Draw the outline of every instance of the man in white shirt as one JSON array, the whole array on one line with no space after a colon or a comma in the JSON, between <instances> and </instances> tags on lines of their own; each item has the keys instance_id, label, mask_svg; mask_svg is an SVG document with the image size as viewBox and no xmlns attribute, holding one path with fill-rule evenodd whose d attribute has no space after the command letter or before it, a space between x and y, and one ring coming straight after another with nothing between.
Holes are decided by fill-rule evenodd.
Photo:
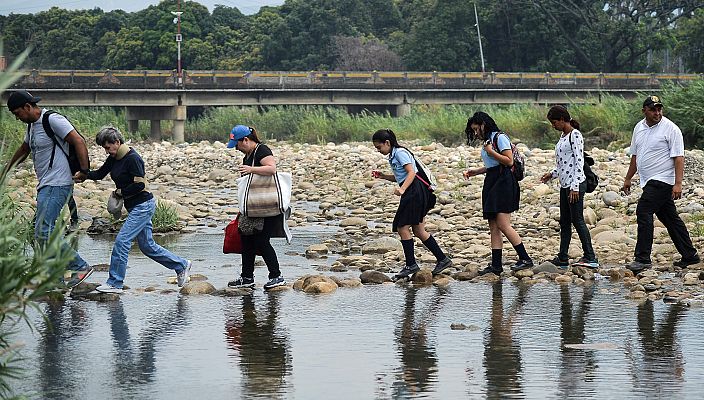
<instances>
[{"instance_id":1,"label":"man in white shirt","mask_svg":"<svg viewBox=\"0 0 704 400\"><path fill-rule=\"evenodd\" d=\"M43 118L47 110L36 106L42 98L33 96L28 91L20 90L10 94L7 103L8 108L19 120L29 125L23 142L6 166L4 172L8 172L15 165L22 162L31 154L38 183L34 237L41 246L47 240L53 231L62 210L72 196L74 176L71 171L68 160L69 144L74 146L80 162L81 171L76 172L75 178L85 178L89 168L88 152L85 142L66 118L57 113L49 114L46 120L54 134L53 140L44 129ZM76 286L88 277L94 270L64 241L63 246L65 251L74 257L67 267L72 276L66 281L68 287Z\"/></svg>"},{"instance_id":2,"label":"man in white shirt","mask_svg":"<svg viewBox=\"0 0 704 400\"><path fill-rule=\"evenodd\" d=\"M634 129L630 148L632 156L622 189L623 193L630 194L631 180L635 173L639 172L640 182L643 192L638 202L636 211L638 228L638 235L634 255L634 261L626 267L636 273L651 267L651 254L653 239L653 213L664 224L677 250L683 258L674 262L675 266L683 268L700 262L700 258L692 244L687 228L679 216L674 201L681 198L684 167L684 149L682 133L678 126L663 115L663 104L658 96L648 96L643 104L644 119L637 123Z\"/></svg>"}]
</instances>

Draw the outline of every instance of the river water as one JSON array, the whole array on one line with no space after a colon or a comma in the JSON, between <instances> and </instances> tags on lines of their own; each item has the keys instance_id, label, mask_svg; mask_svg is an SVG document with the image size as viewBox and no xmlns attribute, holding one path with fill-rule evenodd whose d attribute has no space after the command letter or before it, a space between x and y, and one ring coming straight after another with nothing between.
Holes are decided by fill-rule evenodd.
<instances>
[{"instance_id":1,"label":"river water","mask_svg":"<svg viewBox=\"0 0 704 400\"><path fill-rule=\"evenodd\" d=\"M655 302L637 303L626 299L620 285L601 280L589 286L560 286L553 283L530 286L505 282L497 284L455 282L446 288L386 285L344 289L328 295L310 295L295 291L265 293L260 289L245 297L185 296L175 293L128 291L118 301L105 303L75 300L39 305L48 318L32 313L34 330L21 326L17 337L25 343L22 363L26 378L12 383L13 390L33 398L72 399L370 399L545 398L550 399L701 398L704 387L704 310ZM213 230L158 239L176 253L194 260L193 273L203 273L215 287L221 288L239 272L239 256L221 254L222 232ZM294 227L295 242L290 246L276 242L283 273L290 281L332 261L310 261L301 256L307 246L333 235L332 227ZM135 248L131 254L126 284L137 289L156 284L163 289L176 287L165 282L172 272L147 259ZM111 238L80 237L80 252L90 263L109 262ZM266 267L256 268L257 284L265 283ZM102 283L108 273L98 271L89 280ZM452 330L451 324L464 324L465 330ZM339 277L357 276L359 272L339 273Z\"/></svg>"}]
</instances>

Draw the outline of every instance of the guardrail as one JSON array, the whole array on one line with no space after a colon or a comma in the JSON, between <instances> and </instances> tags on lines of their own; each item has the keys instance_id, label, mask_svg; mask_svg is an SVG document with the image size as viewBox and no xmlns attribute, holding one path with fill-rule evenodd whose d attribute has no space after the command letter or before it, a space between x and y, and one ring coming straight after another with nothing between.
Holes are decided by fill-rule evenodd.
<instances>
[{"instance_id":1,"label":"guardrail","mask_svg":"<svg viewBox=\"0 0 704 400\"><path fill-rule=\"evenodd\" d=\"M18 88L85 89L140 89L161 90L168 89L187 90L210 89L316 89L393 88L406 89L521 88L553 87L558 88L579 88L599 90L636 89L658 89L663 82L687 84L695 80L704 79L704 74L597 73L467 72L385 72L313 71L309 72L279 71L182 71L183 78L180 86L176 71L136 70L29 70L13 87Z\"/></svg>"}]
</instances>

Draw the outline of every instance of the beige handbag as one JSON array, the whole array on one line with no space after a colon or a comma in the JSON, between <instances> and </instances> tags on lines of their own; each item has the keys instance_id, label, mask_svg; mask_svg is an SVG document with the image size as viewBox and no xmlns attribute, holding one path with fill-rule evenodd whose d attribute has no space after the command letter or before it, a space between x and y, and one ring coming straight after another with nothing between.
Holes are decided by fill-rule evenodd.
<instances>
[{"instance_id":1,"label":"beige handbag","mask_svg":"<svg viewBox=\"0 0 704 400\"><path fill-rule=\"evenodd\" d=\"M237 179L238 191L238 200L240 212L248 217L266 217L279 215L284 213L290 206L292 179L290 173L277 172L273 175L260 175L251 173ZM253 166L256 153L258 146L256 147L252 159L252 166Z\"/></svg>"}]
</instances>

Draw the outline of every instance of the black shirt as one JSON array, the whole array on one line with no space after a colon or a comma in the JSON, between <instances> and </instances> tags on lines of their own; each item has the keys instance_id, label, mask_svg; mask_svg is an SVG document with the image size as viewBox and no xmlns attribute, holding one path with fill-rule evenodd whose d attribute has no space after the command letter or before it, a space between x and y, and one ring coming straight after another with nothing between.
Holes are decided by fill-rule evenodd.
<instances>
[{"instance_id":1,"label":"black shirt","mask_svg":"<svg viewBox=\"0 0 704 400\"><path fill-rule=\"evenodd\" d=\"M145 190L145 183L133 181L135 177L145 177L144 161L134 149L130 148L129 152L125 156L119 160L111 156L108 157L104 163L98 170L88 172L88 179L99 180L104 178L109 173L117 188L120 189L124 200L124 206L129 211L135 206L153 198L152 194Z\"/></svg>"},{"instance_id":2,"label":"black shirt","mask_svg":"<svg viewBox=\"0 0 704 400\"><path fill-rule=\"evenodd\" d=\"M254 162L253 166L262 166L261 161L264 158L268 156L273 156L271 149L267 145L263 144L259 144L255 151L254 151L249 155L245 155L243 159L243 164L246 165L252 166L252 158L254 158Z\"/></svg>"}]
</instances>

